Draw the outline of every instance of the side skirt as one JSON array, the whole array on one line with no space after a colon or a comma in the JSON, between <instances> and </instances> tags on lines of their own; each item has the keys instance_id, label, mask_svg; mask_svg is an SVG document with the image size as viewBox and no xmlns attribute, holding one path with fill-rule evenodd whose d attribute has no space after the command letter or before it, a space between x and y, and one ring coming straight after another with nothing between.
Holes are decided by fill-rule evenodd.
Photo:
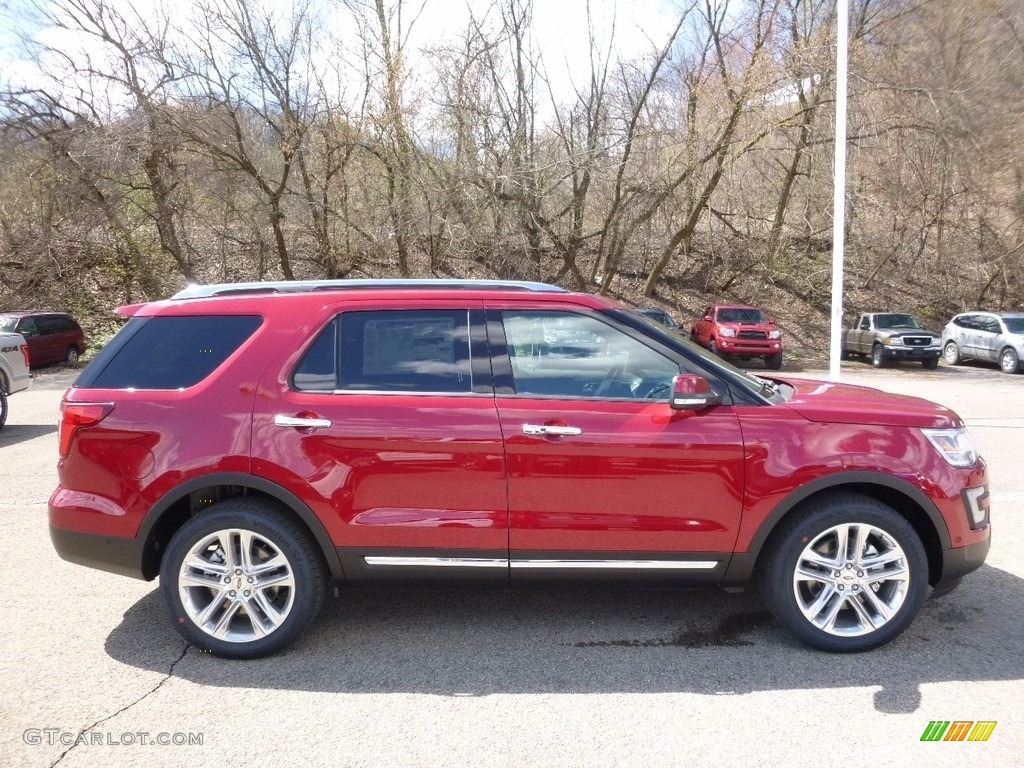
<instances>
[{"instance_id":1,"label":"side skirt","mask_svg":"<svg viewBox=\"0 0 1024 768\"><path fill-rule=\"evenodd\" d=\"M349 585L354 587L389 586L404 588L447 586L499 588L503 587L526 588L573 584L596 584L659 587L715 586L721 583L731 557L730 553L704 553L515 551L511 556L504 550L466 550L337 548Z\"/></svg>"}]
</instances>

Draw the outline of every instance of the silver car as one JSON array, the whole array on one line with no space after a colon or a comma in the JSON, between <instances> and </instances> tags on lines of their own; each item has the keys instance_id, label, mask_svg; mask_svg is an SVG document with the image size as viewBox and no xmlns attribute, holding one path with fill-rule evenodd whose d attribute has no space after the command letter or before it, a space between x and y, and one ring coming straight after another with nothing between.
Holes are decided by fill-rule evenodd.
<instances>
[{"instance_id":1,"label":"silver car","mask_svg":"<svg viewBox=\"0 0 1024 768\"><path fill-rule=\"evenodd\" d=\"M1024 357L1024 312L1000 313L978 311L958 314L945 326L942 334L943 358L948 365L956 365L965 360L974 360L997 363L1003 372L1011 374L1021 371L1021 361Z\"/></svg>"}]
</instances>

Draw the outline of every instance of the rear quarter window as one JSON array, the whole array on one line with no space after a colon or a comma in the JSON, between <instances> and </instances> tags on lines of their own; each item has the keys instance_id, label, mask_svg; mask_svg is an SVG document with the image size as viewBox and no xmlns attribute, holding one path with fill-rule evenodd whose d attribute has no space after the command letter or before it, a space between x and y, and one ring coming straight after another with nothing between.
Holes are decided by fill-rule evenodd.
<instances>
[{"instance_id":1,"label":"rear quarter window","mask_svg":"<svg viewBox=\"0 0 1024 768\"><path fill-rule=\"evenodd\" d=\"M74 385L81 388L142 389L166 390L187 388L199 383L208 376L249 338L261 324L262 318L255 316L219 316L208 316L132 318L86 369Z\"/></svg>"}]
</instances>

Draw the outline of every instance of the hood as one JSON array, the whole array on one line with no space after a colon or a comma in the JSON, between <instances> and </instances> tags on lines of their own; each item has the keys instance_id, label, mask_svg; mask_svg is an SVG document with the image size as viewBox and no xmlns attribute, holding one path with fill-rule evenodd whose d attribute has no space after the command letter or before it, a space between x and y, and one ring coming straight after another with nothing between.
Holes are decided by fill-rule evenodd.
<instances>
[{"instance_id":1,"label":"hood","mask_svg":"<svg viewBox=\"0 0 1024 768\"><path fill-rule=\"evenodd\" d=\"M796 389L794 396L784 404L810 421L904 427L944 428L961 426L962 422L955 412L943 406L921 398L887 393L873 388L824 381L793 379L784 381Z\"/></svg>"}]
</instances>

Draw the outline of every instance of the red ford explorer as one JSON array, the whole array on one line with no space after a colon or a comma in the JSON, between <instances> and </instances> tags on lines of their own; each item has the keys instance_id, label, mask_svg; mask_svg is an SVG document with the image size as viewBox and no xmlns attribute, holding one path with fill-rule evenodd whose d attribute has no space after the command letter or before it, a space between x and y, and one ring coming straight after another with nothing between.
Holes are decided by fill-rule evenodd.
<instances>
[{"instance_id":1,"label":"red ford explorer","mask_svg":"<svg viewBox=\"0 0 1024 768\"><path fill-rule=\"evenodd\" d=\"M198 286L166 301L121 309L132 317L65 394L60 427L59 485L50 501L50 535L66 560L146 580L159 577L174 626L195 646L226 657L255 657L278 651L313 621L332 582L347 586L479 583L504 588L556 580L665 585L757 586L780 623L813 647L834 651L862 651L890 641L910 624L928 593L946 592L985 560L990 538L986 468L957 414L933 403L852 386L746 375L657 324L614 302L541 284L479 281L334 281Z\"/></svg>"}]
</instances>

